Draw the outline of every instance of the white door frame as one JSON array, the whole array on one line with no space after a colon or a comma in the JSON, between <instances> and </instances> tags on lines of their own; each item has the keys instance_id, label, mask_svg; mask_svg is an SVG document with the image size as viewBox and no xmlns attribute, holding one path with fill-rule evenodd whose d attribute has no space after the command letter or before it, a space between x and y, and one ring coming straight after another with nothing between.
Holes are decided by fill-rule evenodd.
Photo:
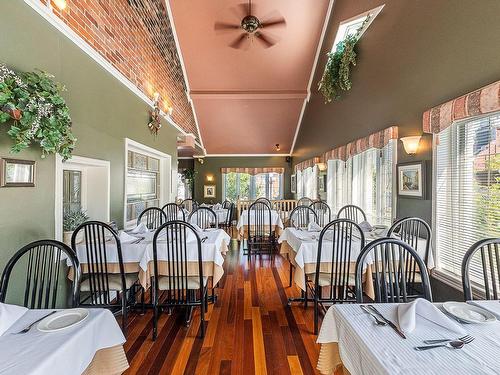
<instances>
[{"instance_id":1,"label":"white door frame","mask_svg":"<svg viewBox=\"0 0 500 375\"><path fill-rule=\"evenodd\" d=\"M61 241L63 237L63 179L64 163L60 155L56 154L55 163L55 239ZM110 162L106 160L96 159L78 156L71 156L73 157L66 162L73 164L80 164L84 167L102 167L106 168L107 176L107 193L106 195L108 201L104 203L107 207L107 214L106 221L110 221ZM71 167L67 169L75 169ZM83 182L83 176L82 178L82 184ZM82 200L86 198L82 198Z\"/></svg>"}]
</instances>

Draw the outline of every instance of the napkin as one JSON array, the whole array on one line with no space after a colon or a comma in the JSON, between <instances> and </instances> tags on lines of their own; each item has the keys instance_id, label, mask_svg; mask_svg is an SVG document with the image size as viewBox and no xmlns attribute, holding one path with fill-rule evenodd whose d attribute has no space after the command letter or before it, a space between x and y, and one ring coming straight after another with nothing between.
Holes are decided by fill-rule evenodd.
<instances>
[{"instance_id":1,"label":"napkin","mask_svg":"<svg viewBox=\"0 0 500 375\"><path fill-rule=\"evenodd\" d=\"M23 316L28 309L20 306L2 303L0 303L0 336L5 332L22 316Z\"/></svg>"},{"instance_id":2,"label":"napkin","mask_svg":"<svg viewBox=\"0 0 500 375\"><path fill-rule=\"evenodd\" d=\"M130 231L130 233L135 234L141 234L146 233L149 231L147 227L144 223L140 223L140 224L136 226L133 230Z\"/></svg>"},{"instance_id":3,"label":"napkin","mask_svg":"<svg viewBox=\"0 0 500 375\"><path fill-rule=\"evenodd\" d=\"M321 231L322 229L322 227L318 224L315 222L313 221L308 224L307 229L310 232L314 232Z\"/></svg>"},{"instance_id":4,"label":"napkin","mask_svg":"<svg viewBox=\"0 0 500 375\"><path fill-rule=\"evenodd\" d=\"M464 334L467 332L456 323L450 319L434 305L426 299L419 298L411 302L398 305L398 321L400 329L405 333L411 333L416 327L418 320L424 319L433 322L433 323L458 334Z\"/></svg>"},{"instance_id":5,"label":"napkin","mask_svg":"<svg viewBox=\"0 0 500 375\"><path fill-rule=\"evenodd\" d=\"M213 208L215 209L213 210L218 210L222 208L222 205L218 203L216 204L215 204Z\"/></svg>"},{"instance_id":6,"label":"napkin","mask_svg":"<svg viewBox=\"0 0 500 375\"><path fill-rule=\"evenodd\" d=\"M138 240L138 238L130 235L123 231L121 231L119 235L120 242L123 244L126 243L130 243Z\"/></svg>"},{"instance_id":7,"label":"napkin","mask_svg":"<svg viewBox=\"0 0 500 375\"><path fill-rule=\"evenodd\" d=\"M364 232L370 232L373 228L369 222L365 221L364 221L360 223L359 226L362 230Z\"/></svg>"}]
</instances>

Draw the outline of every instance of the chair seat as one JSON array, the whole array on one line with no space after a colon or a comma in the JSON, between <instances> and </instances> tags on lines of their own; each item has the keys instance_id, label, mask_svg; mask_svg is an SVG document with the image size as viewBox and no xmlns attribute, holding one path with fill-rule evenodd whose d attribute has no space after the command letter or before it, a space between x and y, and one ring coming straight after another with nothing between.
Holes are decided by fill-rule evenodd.
<instances>
[{"instance_id":1,"label":"chair seat","mask_svg":"<svg viewBox=\"0 0 500 375\"><path fill-rule=\"evenodd\" d=\"M330 286L336 282L336 281L335 274L333 278L333 283L329 282L331 281L331 274L329 273L320 273L319 278L319 286L322 287L326 286ZM348 279L347 285L352 286L356 285L355 284L355 275L353 274L349 274ZM307 278L311 280L313 284L314 282L315 284L315 273L309 273L311 274L307 274Z\"/></svg>"},{"instance_id":2,"label":"chair seat","mask_svg":"<svg viewBox=\"0 0 500 375\"><path fill-rule=\"evenodd\" d=\"M158 290L170 290L174 288L180 290L182 285L179 285L180 280L172 278L172 288L170 285L170 278L167 276L160 276L158 280ZM184 279L184 285L185 289L195 290L196 289L200 289L199 276L189 276ZM203 277L204 288L207 284L208 277Z\"/></svg>"},{"instance_id":3,"label":"chair seat","mask_svg":"<svg viewBox=\"0 0 500 375\"><path fill-rule=\"evenodd\" d=\"M121 274L109 274L108 276L109 290L118 291L122 290ZM125 279L126 289L130 289L133 284L138 281L138 273L125 273ZM86 292L90 291L90 285L89 276L83 281L81 282L80 289L81 291ZM101 278L99 281L105 280L105 278ZM97 281L97 276L96 279Z\"/></svg>"}]
</instances>

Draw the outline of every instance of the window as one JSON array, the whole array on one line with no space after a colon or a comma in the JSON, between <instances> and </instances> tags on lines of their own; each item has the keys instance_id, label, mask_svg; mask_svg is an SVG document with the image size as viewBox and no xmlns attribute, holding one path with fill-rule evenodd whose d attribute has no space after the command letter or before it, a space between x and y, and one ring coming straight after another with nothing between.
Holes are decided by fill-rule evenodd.
<instances>
[{"instance_id":1,"label":"window","mask_svg":"<svg viewBox=\"0 0 500 375\"><path fill-rule=\"evenodd\" d=\"M78 170L63 170L63 215L82 210L82 196L81 192L82 188L82 172Z\"/></svg>"},{"instance_id":2,"label":"window","mask_svg":"<svg viewBox=\"0 0 500 375\"><path fill-rule=\"evenodd\" d=\"M329 160L327 174L327 200L334 214L346 204L353 204L362 208L367 216L369 223L390 225L392 221L393 203L393 171L395 163L396 141L392 140L382 149L371 148L350 158L346 161L338 160Z\"/></svg>"},{"instance_id":3,"label":"window","mask_svg":"<svg viewBox=\"0 0 500 375\"><path fill-rule=\"evenodd\" d=\"M348 35L355 35L369 16L370 18L363 28L359 33L359 38L366 31L375 18L380 12L383 9L384 5L383 5L363 13L340 23L335 39L334 43L332 47L332 51L335 51L339 42L343 41Z\"/></svg>"},{"instance_id":4,"label":"window","mask_svg":"<svg viewBox=\"0 0 500 375\"><path fill-rule=\"evenodd\" d=\"M435 196L434 213L434 229L438 269L457 277L461 276L461 265L464 254L473 243L481 239L500 236L500 112L489 116L454 123L434 137L434 157L435 163L434 192ZM479 265L471 264L471 279L479 283Z\"/></svg>"},{"instance_id":5,"label":"window","mask_svg":"<svg viewBox=\"0 0 500 375\"><path fill-rule=\"evenodd\" d=\"M313 200L318 198L317 180L318 176L318 170L317 165L313 167L309 167L297 172L296 176L297 180L297 196L299 199L303 197L307 197L313 199Z\"/></svg>"},{"instance_id":6,"label":"window","mask_svg":"<svg viewBox=\"0 0 500 375\"><path fill-rule=\"evenodd\" d=\"M283 195L283 174L277 173L263 173L252 175L245 173L230 172L223 174L223 199L232 201L243 200L253 200L257 198L264 197L273 200L282 199Z\"/></svg>"}]
</instances>

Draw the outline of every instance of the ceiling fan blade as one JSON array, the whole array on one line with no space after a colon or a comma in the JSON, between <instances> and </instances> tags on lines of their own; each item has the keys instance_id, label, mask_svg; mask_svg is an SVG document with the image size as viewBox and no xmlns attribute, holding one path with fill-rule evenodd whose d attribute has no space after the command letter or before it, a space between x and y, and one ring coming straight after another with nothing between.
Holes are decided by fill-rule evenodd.
<instances>
[{"instance_id":1,"label":"ceiling fan blade","mask_svg":"<svg viewBox=\"0 0 500 375\"><path fill-rule=\"evenodd\" d=\"M241 25L237 24L226 23L222 22L216 22L214 25L214 30L219 31L232 30L236 30L241 28Z\"/></svg>"},{"instance_id":2,"label":"ceiling fan blade","mask_svg":"<svg viewBox=\"0 0 500 375\"><path fill-rule=\"evenodd\" d=\"M244 42L248 37L248 34L246 33L242 33L239 37L232 42L229 46L236 49L240 48Z\"/></svg>"},{"instance_id":3,"label":"ceiling fan blade","mask_svg":"<svg viewBox=\"0 0 500 375\"><path fill-rule=\"evenodd\" d=\"M276 45L276 41L271 38L272 37L267 36L260 32L254 34L258 41L259 40L262 44L263 42L264 47L267 48L272 47L275 43Z\"/></svg>"},{"instance_id":4,"label":"ceiling fan blade","mask_svg":"<svg viewBox=\"0 0 500 375\"><path fill-rule=\"evenodd\" d=\"M280 18L270 19L261 22L261 27L263 28L267 28L280 26L281 27L286 26L286 20L282 17L278 17Z\"/></svg>"}]
</instances>

